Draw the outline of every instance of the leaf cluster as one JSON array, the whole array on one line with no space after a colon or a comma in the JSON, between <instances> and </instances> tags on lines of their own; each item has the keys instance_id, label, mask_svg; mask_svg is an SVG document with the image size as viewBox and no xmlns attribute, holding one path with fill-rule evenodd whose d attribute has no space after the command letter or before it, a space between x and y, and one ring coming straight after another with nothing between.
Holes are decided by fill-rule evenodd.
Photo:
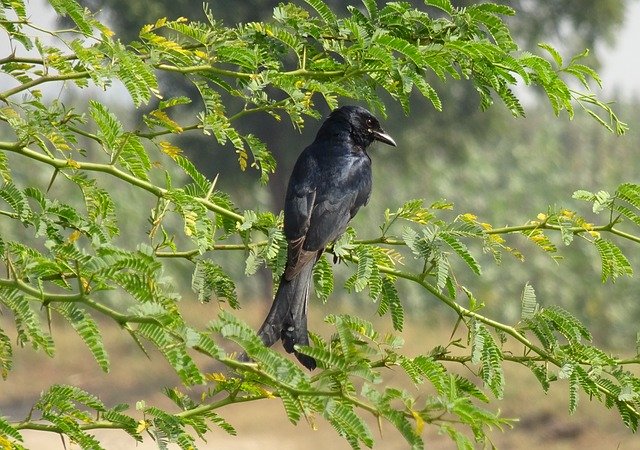
<instances>
[{"instance_id":1,"label":"leaf cluster","mask_svg":"<svg viewBox=\"0 0 640 450\"><path fill-rule=\"evenodd\" d=\"M202 386L207 390L198 400L177 388L164 391L179 413L137 403L143 418L136 421L125 404L109 408L93 395L75 386L50 386L24 420L0 418L0 445L22 449L22 429L59 433L85 448L101 448L91 431L100 428L123 429L137 441L147 432L165 449L170 442L191 449L210 427L236 433L217 411L232 403L279 399L292 423L324 417L353 448L373 446L375 437L362 415L390 422L413 448L423 448L423 428L432 425L462 448L489 443L488 430L510 423L481 404L504 395L504 363L511 362L528 366L546 389L551 381L569 379L570 411L576 410L579 388L608 407L616 407L631 430L637 427L640 381L624 367L639 360L614 358L592 345L590 332L566 310L538 305L531 285L522 293L523 316L514 326L483 316L483 303L464 283L465 276L482 276L479 252L489 253L498 264L504 253L523 258L509 235L519 235L554 257L558 250L554 236L568 246L580 237L592 244L602 259L602 281L632 274L631 264L613 239L640 242L634 230L640 223L640 186L622 183L614 194L577 191L575 197L592 203L594 212L610 214L605 224L595 225L569 209L553 209L522 225L497 228L468 213L454 215L451 204L440 200L425 208L423 200L411 200L383 215L379 236L361 240L351 228L326 251L347 264L346 291L366 292L381 316L389 314L395 332L403 331L405 312L399 282L420 287L419 301L439 301L452 310L466 329L466 336L413 357L403 354L400 336L377 333L372 324L352 315L330 315L326 320L336 330L329 339L312 333L312 346L298 349L317 360L321 371L312 377L280 353L264 347L254 331L226 310L204 330L187 323L178 304L187 295L236 309L242 305L223 256L231 251L244 254L246 276L265 266L277 277L285 267L286 247L280 215L253 210L239 211L232 199L185 158L173 138L184 133L205 133L218 145L233 147L240 169L256 168L263 183L275 169L275 160L260 137L240 131L236 121L249 114L267 114L279 121L286 116L299 129L307 117L319 117L319 99L333 109L340 99L356 100L384 113L386 94L408 111L414 90L439 110L443 107L432 81L473 83L485 108L499 99L516 117L525 113L512 88L520 81L543 88L556 114L565 109L572 117L575 101L611 130L622 134L625 128L607 104L567 86L573 77L586 89L598 75L574 57L567 66L551 45L541 45L552 60L518 49L502 19L514 12L508 7L488 2L457 9L448 0L426 1L423 10L398 1L381 6L369 0L340 17L321 0L308 0L305 7L285 3L275 9L273 21L224 26L207 9L205 23L161 18L141 29L138 41L126 45L75 0L50 0L54 9L74 22L73 32L48 31L58 45L46 45L32 35L41 28L32 22L22 0L0 3L0 24L15 50L0 59L0 70L14 81L0 92L0 120L4 141L0 141L0 266L0 312L7 315L10 330L0 329L0 375L10 378L16 346L28 346L54 357L56 345L47 325L55 317L76 331L105 373L112 365L101 336L101 315L128 334L141 352L157 349L185 387ZM135 107L148 106L136 126L127 125L113 108L93 99L76 109L45 94L41 87L71 84L108 89L117 79L125 86ZM146 196L150 200L136 211L150 224L143 239L130 241L121 211L129 199L102 184L105 176ZM325 301L335 289L334 268L325 256L313 270L317 296ZM198 94L191 98L160 91L159 73L175 73L191 82ZM167 261L178 258L190 264L192 294L181 291L166 273ZM419 390L417 394L384 382L388 369L400 369ZM17 160L28 162L46 175L42 180L13 170ZM195 355L221 362L226 372L204 373ZM180 107L192 103L201 109L191 123L178 119ZM233 341L253 362L242 362L225 349ZM449 365L462 364L471 369L470 377L455 376ZM523 346L522 356L505 349L507 341ZM25 56L17 48L37 51L37 56ZM232 96L241 102L233 109Z\"/></svg>"}]
</instances>

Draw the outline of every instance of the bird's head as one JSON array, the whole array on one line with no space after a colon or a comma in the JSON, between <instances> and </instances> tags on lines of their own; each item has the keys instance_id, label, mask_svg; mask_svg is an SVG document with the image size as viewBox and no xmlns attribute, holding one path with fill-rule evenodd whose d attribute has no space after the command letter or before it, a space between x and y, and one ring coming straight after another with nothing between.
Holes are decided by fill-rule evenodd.
<instances>
[{"instance_id":1,"label":"bird's head","mask_svg":"<svg viewBox=\"0 0 640 450\"><path fill-rule=\"evenodd\" d=\"M375 140L385 143L396 147L396 143L391 136L383 130L377 118L366 109L358 106L342 106L332 112L321 128L319 134L326 130L332 134L348 132L354 144L363 149L367 148Z\"/></svg>"}]
</instances>

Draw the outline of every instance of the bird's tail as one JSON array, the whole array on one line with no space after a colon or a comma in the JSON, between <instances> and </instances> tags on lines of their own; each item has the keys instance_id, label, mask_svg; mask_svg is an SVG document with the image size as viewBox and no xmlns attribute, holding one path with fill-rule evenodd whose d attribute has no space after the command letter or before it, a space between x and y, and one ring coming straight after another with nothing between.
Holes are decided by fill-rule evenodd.
<instances>
[{"instance_id":1,"label":"bird's tail","mask_svg":"<svg viewBox=\"0 0 640 450\"><path fill-rule=\"evenodd\" d=\"M282 339L284 348L290 353L294 353L297 359L306 367L311 370L315 369L316 363L313 358L299 353L294 349L294 345L309 345L307 326L307 306L309 291L313 270L313 263L308 263L292 280L287 280L283 274L271 308L264 322L257 333L267 347L273 345L278 339Z\"/></svg>"}]
</instances>

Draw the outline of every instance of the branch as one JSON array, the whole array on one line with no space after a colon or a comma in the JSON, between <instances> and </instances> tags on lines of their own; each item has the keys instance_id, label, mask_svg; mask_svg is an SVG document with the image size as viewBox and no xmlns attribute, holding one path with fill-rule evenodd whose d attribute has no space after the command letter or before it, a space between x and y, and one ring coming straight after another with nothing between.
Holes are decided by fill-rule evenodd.
<instances>
[{"instance_id":1,"label":"branch","mask_svg":"<svg viewBox=\"0 0 640 450\"><path fill-rule=\"evenodd\" d=\"M507 234L528 231L533 231L537 229L544 229L557 231L561 231L563 227L545 222L540 223L530 224L518 226L509 226L484 230L484 234ZM609 232L637 243L640 243L640 237L622 231L614 227L614 222L604 225L591 227L587 229L583 227L568 227L564 229L576 234L579 234L592 231L595 232Z\"/></svg>"},{"instance_id":2,"label":"branch","mask_svg":"<svg viewBox=\"0 0 640 450\"><path fill-rule=\"evenodd\" d=\"M43 76L24 83L0 93L0 100L6 102L7 98L18 93L36 86L43 83L57 81L64 81L68 80L88 78L90 75L89 71L83 71L81 72L77 72L65 74Z\"/></svg>"},{"instance_id":3,"label":"branch","mask_svg":"<svg viewBox=\"0 0 640 450\"><path fill-rule=\"evenodd\" d=\"M238 72L231 70L218 68L211 65L203 65L179 67L166 64L158 64L153 66L160 70L177 73L186 74L202 72L208 72L233 78L248 79L255 77L257 75L252 73Z\"/></svg>"},{"instance_id":4,"label":"branch","mask_svg":"<svg viewBox=\"0 0 640 450\"><path fill-rule=\"evenodd\" d=\"M130 184L141 188L160 198L164 197L168 191L149 182L142 180L119 169L112 165L61 159L51 157L29 149L17 143L0 143L0 149L11 151L49 165L57 169L61 169L70 168L80 170L100 172L108 174L120 179ZM244 221L243 216L216 204L204 198L196 197L193 199L209 210L241 223Z\"/></svg>"},{"instance_id":5,"label":"branch","mask_svg":"<svg viewBox=\"0 0 640 450\"><path fill-rule=\"evenodd\" d=\"M23 421L25 422L11 423L12 427L18 430L25 430L44 431L59 434L65 434L66 431L55 425L44 424L31 421ZM119 422L103 421L97 421L89 423L79 424L79 428L82 430L107 429L123 429L123 424Z\"/></svg>"},{"instance_id":6,"label":"branch","mask_svg":"<svg viewBox=\"0 0 640 450\"><path fill-rule=\"evenodd\" d=\"M509 335L521 343L526 347L538 355L544 360L551 363L560 369L564 363L557 358L553 354L534 344L515 328L494 320L463 307L453 299L442 293L434 286L423 278L422 274L418 275L412 273L400 271L383 265L377 264L379 271L393 276L411 281L418 284L428 291L435 297L455 311L460 317L468 317L479 321L497 330L499 330ZM618 398L610 390L597 383L597 389L611 398ZM635 408L631 402L626 402L627 406L636 416L640 416L640 412ZM351 254L342 257L357 264L359 259L355 256Z\"/></svg>"},{"instance_id":7,"label":"branch","mask_svg":"<svg viewBox=\"0 0 640 450\"><path fill-rule=\"evenodd\" d=\"M75 294L59 294L42 291L33 287L26 283L18 279L0 279L0 286L17 289L29 295L31 298L38 299L44 302L70 302L74 303L83 301L83 294L79 293Z\"/></svg>"}]
</instances>

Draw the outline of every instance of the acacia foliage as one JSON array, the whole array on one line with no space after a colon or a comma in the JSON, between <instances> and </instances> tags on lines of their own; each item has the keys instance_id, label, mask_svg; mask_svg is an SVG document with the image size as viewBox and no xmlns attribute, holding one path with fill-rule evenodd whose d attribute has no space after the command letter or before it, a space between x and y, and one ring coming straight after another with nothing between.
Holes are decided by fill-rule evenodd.
<instances>
[{"instance_id":1,"label":"acacia foliage","mask_svg":"<svg viewBox=\"0 0 640 450\"><path fill-rule=\"evenodd\" d=\"M505 236L518 233L552 256L557 250L554 234L567 246L577 237L596 248L602 260L602 281L633 275L632 267L613 239L640 241L634 230L640 223L640 186L623 182L614 193L577 191L574 197L591 203L593 212L605 214L602 224L589 223L579 212L554 207L521 226L496 228L469 213L456 214L449 203L411 200L390 206L381 220L380 235L361 240L352 228L328 250L349 264L346 290L367 293L381 315L389 315L396 333L380 335L369 322L355 316L333 314L325 319L336 331L329 337L312 334L312 346L299 349L317 360L320 370L311 376L282 354L264 347L253 331L228 311L241 306L232 277L225 271L221 250L245 252L247 276L266 264L277 278L283 269L286 247L279 214L236 209L232 193L219 191L183 154L171 140L172 134L203 133L236 152L239 170L256 169L265 184L277 163L259 136L239 132L234 123L247 114L268 114L302 128L307 117L319 117L317 101L335 108L340 98L361 101L383 115L388 96L410 113L410 95L416 90L438 110L445 108L430 81L433 74L446 83L469 82L475 86L484 109L499 101L517 117L525 112L513 89L518 82L543 88L555 113L583 110L612 132L623 133L626 127L610 108L591 93L590 86L601 81L576 55L567 62L551 45L541 44L538 55L518 48L502 18L513 10L490 2L457 9L447 0L427 0L423 10L396 1L382 6L367 0L341 18L321 0L307 0L305 5L283 4L274 10L273 21L224 26L208 10L206 23L161 18L141 29L138 41L124 46L109 29L73 0L50 0L51 7L74 22L74 33L49 31L56 45L38 39L24 2L2 0L0 22L13 50L0 58L0 69L15 81L0 93L3 139L0 143L0 218L4 231L18 223L28 231L17 237L7 231L0 234L0 253L5 276L0 279L0 308L11 313L11 327L0 329L0 374L10 383L14 347L29 345L55 358L55 343L45 322L57 315L78 333L104 372L111 365L95 315L110 317L145 353L148 346L158 349L186 387L203 384L206 392L195 400L179 388L164 391L179 410L178 414L139 402L134 413L128 405L106 406L100 399L76 386L51 385L25 419L0 418L0 443L9 448L23 448L21 431L31 429L62 434L83 448L102 448L90 431L99 428L123 429L136 440L149 433L163 449L170 441L189 449L211 428L237 433L224 418L224 405L278 397L292 423L322 415L352 447L373 446L375 438L362 415L390 421L413 448L422 448L424 426L437 427L463 449L488 441L487 432L510 424L491 409L491 399L504 396L504 363L528 366L545 391L556 380L568 380L571 413L577 408L580 391L616 410L632 431L637 430L640 382L626 367L639 358L617 359L594 346L590 332L568 311L555 306L541 307L530 284L523 288L521 320L514 324L501 323L482 314L483 304L455 275L464 271L483 276L476 251L489 252L498 263L503 254L522 255ZM457 313L468 339L444 343L412 358L402 352L403 305L397 286L404 281L422 287L425 305L438 300ZM123 83L135 107L149 105L138 128L130 127L106 105L93 99L77 107L44 94L41 87L64 83L108 89L116 79ZM191 325L181 316L177 301L192 293L177 290L163 271L168 258L179 257L193 262L192 288L198 301L216 300L229 306L203 330ZM99 173L148 194L156 203L148 214L150 226L145 239L132 243L116 240L125 225L118 190L103 187ZM157 75L175 72L192 82L200 98L175 97L161 90ZM313 271L317 297L327 299L335 288L332 264L323 258ZM388 368L401 368L420 391L416 394L384 382ZM51 173L47 184L11 170L21 159ZM198 352L227 366L225 373L205 373L193 359ZM201 112L188 123L178 123L173 112L189 102L202 104ZM237 343L255 362L239 362L226 350L228 341ZM59 184L74 186L73 199L56 197L49 188ZM465 364L475 375L464 378L451 372L450 364ZM229 112L225 100L231 96L242 100L242 109ZM519 355L505 349L514 342L523 349ZM584 92L568 87L575 81Z\"/></svg>"}]
</instances>

